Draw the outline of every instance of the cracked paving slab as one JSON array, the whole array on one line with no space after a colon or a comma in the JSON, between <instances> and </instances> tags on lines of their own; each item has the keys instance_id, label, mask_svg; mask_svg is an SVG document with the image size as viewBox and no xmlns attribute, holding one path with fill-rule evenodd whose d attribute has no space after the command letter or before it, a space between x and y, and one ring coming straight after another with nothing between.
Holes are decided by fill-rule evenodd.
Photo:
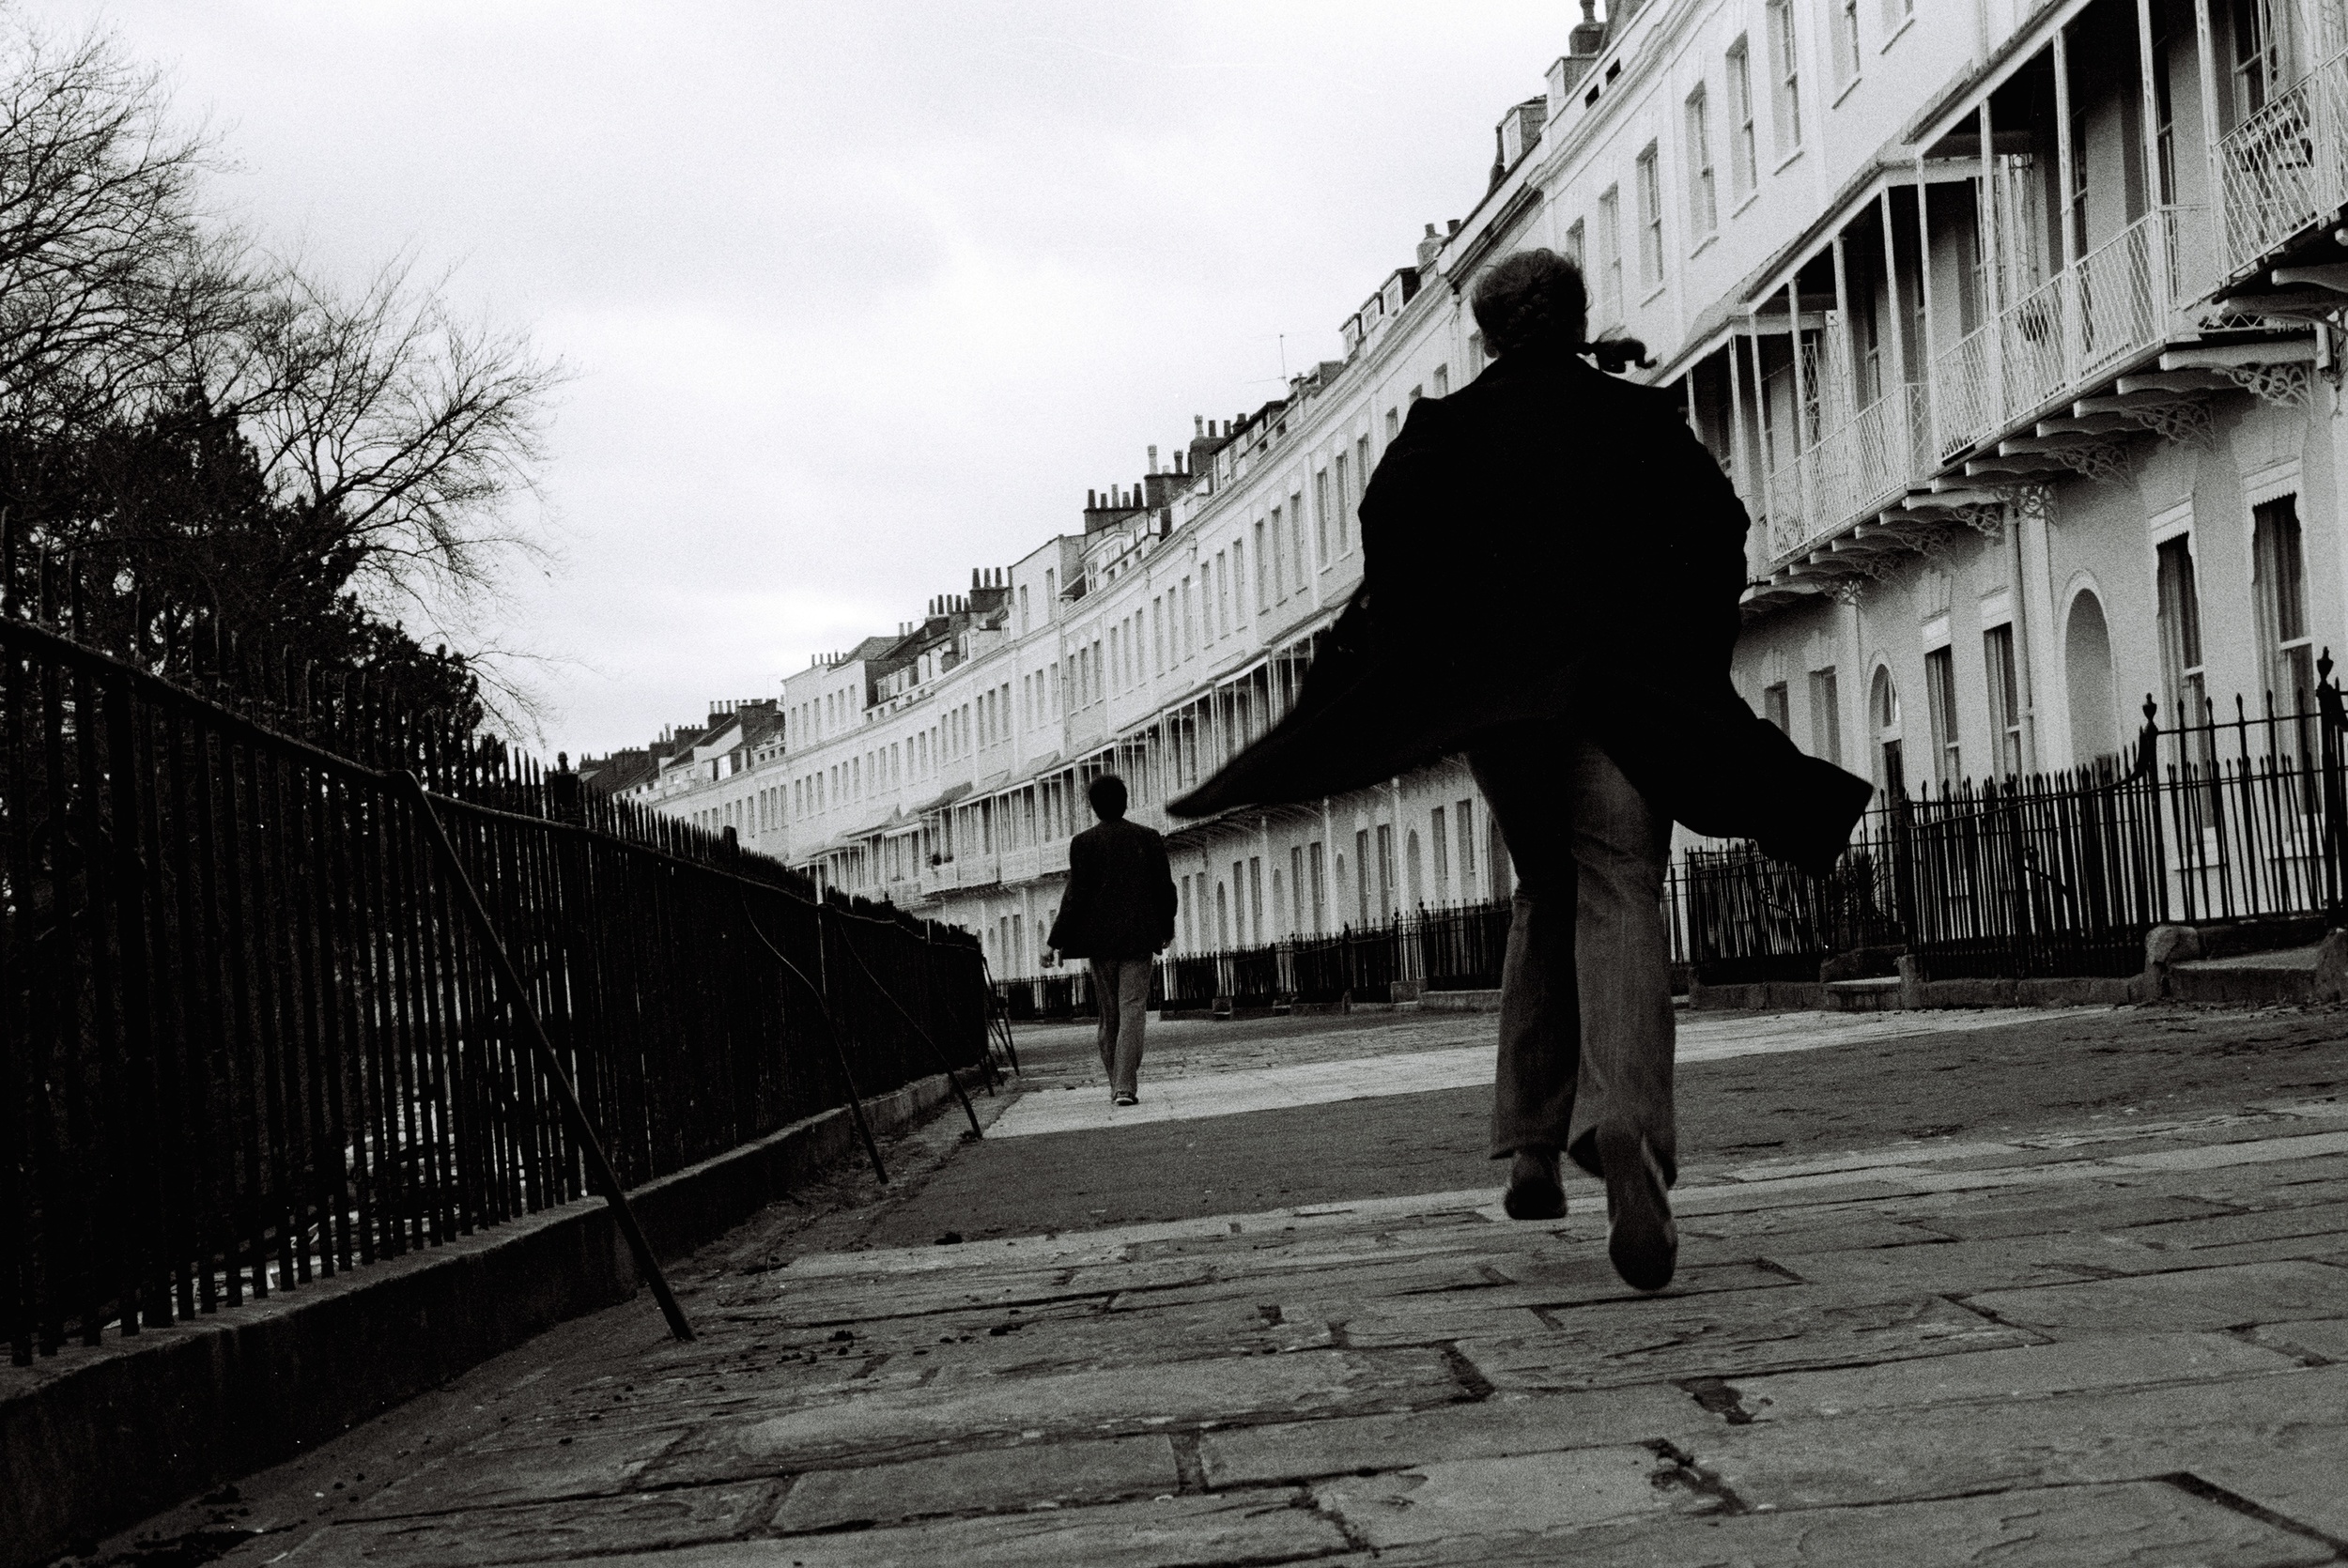
<instances>
[{"instance_id":1,"label":"cracked paving slab","mask_svg":"<svg viewBox=\"0 0 2348 1568\"><path fill-rule=\"evenodd\" d=\"M943 1121L891 1146L892 1190L848 1174L715 1245L675 1271L703 1337L672 1345L640 1302L577 1322L246 1487L240 1499L156 1523L151 1537L213 1518L257 1534L224 1563L481 1564L580 1561L657 1568L842 1568L924 1563L1174 1568L1205 1563L2232 1564L2348 1561L2348 1102L2278 1090L2284 1082L2348 1082L2347 1014L2312 1012L2255 1021L2260 1048L2290 1058L2231 1099L2031 1122L1948 1120L2032 1039L2093 1055L2133 1025L2171 1068L2203 1038L2226 1061L2246 1061L2243 1022L2168 1008L1901 1025L1818 1050L1785 1051L1800 1022L1713 1020L1715 1073L1777 1061L1792 1092L1830 1102L1902 1051L1937 1074L1930 1134L1827 1139L1686 1158L1680 1276L1653 1298L1624 1289L1605 1261L1602 1196L1578 1179L1557 1222L1506 1222L1491 1186L1316 1192L1305 1202L1038 1228L943 1246L927 1239L983 1159L999 1210L1064 1178L1054 1146L1099 1130L964 1146ZM1261 1192L1311 1188L1290 1111L1196 1116L1182 1134ZM1378 1070L1375 1024L1311 1033L1320 1083ZM1262 1031L1188 1064L1194 1104L1213 1100L1217 1061L1264 1070ZM1416 1020L1394 1036L1415 1050L1456 1050L1455 1037ZM1380 1115L1445 1103L1448 1091L1382 1096Z\"/></svg>"}]
</instances>

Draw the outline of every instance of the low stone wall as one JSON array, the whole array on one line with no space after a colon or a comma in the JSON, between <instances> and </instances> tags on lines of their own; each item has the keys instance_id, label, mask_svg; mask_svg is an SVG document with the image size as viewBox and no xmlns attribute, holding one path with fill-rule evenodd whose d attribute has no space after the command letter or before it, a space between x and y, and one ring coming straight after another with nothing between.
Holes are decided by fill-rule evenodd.
<instances>
[{"instance_id":1,"label":"low stone wall","mask_svg":"<svg viewBox=\"0 0 2348 1568\"><path fill-rule=\"evenodd\" d=\"M0 1486L0 1566L42 1564L208 1488L294 1455L449 1379L564 1320L629 1299L641 1283L606 1203L598 1198L572 1204L242 1306L91 1348L70 1346L28 1368L0 1368L0 1453L7 1456L7 1483ZM641 1224L663 1258L679 1257L727 1231L829 1164L861 1154L850 1113L841 1106L630 1192ZM942 1074L865 1102L877 1133L906 1127L951 1095Z\"/></svg>"}]
</instances>

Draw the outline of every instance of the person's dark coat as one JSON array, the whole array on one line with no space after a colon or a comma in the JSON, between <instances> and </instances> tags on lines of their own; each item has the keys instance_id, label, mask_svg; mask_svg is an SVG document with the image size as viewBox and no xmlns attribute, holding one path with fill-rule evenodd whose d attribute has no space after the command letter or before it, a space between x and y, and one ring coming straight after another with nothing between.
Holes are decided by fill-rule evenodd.
<instances>
[{"instance_id":1,"label":"person's dark coat","mask_svg":"<svg viewBox=\"0 0 2348 1568\"><path fill-rule=\"evenodd\" d=\"M1730 680L1749 521L1738 496L1669 393L1606 376L1569 353L1506 355L1454 396L1418 401L1369 484L1360 508L1366 563L1362 586L1320 646L1291 713L1195 792L1169 804L1174 815L1196 818L1236 807L1304 801L1363 787L1472 746L1481 732L1542 719L1597 740L1645 794L1694 833L1757 839L1764 850L1820 875L1833 864L1873 790L1862 780L1802 752L1739 698Z\"/></svg>"},{"instance_id":2,"label":"person's dark coat","mask_svg":"<svg viewBox=\"0 0 2348 1568\"><path fill-rule=\"evenodd\" d=\"M1172 939L1178 900L1163 838L1157 832L1121 818L1104 820L1071 839L1069 853L1070 877L1046 944L1064 957L1135 959L1151 957Z\"/></svg>"}]
</instances>

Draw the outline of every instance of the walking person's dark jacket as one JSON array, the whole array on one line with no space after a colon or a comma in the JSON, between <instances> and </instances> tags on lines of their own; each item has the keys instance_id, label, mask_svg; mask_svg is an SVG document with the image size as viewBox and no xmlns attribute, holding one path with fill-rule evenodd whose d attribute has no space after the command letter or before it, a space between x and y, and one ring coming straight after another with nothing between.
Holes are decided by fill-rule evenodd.
<instances>
[{"instance_id":1,"label":"walking person's dark jacket","mask_svg":"<svg viewBox=\"0 0 2348 1568\"><path fill-rule=\"evenodd\" d=\"M1103 820L1070 841L1070 879L1046 943L1065 958L1147 959L1166 945L1173 936L1177 899L1163 838L1155 831L1120 817Z\"/></svg>"},{"instance_id":2,"label":"walking person's dark jacket","mask_svg":"<svg viewBox=\"0 0 2348 1568\"><path fill-rule=\"evenodd\" d=\"M1739 698L1730 680L1749 523L1741 502L1670 394L1604 375L1571 353L1526 350L1503 357L1457 395L1417 401L1361 502L1363 584L1320 647L1294 710L1171 811L1193 818L1241 806L1297 802L1363 787L1465 748L1479 732L1527 720L1556 720L1598 741L1641 792L1697 834L1757 838L1764 850L1820 875L1833 864L1872 792L1866 782L1801 751Z\"/></svg>"}]
</instances>

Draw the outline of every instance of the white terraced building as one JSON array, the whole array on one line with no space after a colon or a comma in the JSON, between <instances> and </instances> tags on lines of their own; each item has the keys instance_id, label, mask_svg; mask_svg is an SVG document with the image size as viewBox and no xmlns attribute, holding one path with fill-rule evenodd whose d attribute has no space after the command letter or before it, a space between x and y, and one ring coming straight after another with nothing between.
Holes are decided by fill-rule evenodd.
<instances>
[{"instance_id":1,"label":"white terraced building","mask_svg":"<svg viewBox=\"0 0 2348 1568\"><path fill-rule=\"evenodd\" d=\"M1037 973L1089 775L1114 768L1133 784L1135 818L1169 833L1182 899L1177 950L1231 947L1506 892L1507 868L1465 767L1452 762L1343 798L1193 824L1169 822L1162 806L1275 717L1359 573L1358 496L1413 399L1463 384L1483 367L1467 298L1481 269L1515 249L1543 244L1580 257L1591 281L1593 325L1644 339L1655 362L1634 376L1676 388L1753 516L1739 688L1805 746L1893 786L2065 768L2121 749L2149 692L2164 710L2305 689L2320 649L2348 641L2339 353L2348 289L2348 0L1646 0L1573 27L1546 87L1501 119L1490 185L1466 220L1437 227L1342 327L1343 356L1293 381L1289 397L1227 425L1205 424L1167 469L1090 498L1085 523L911 623L785 682L780 747L658 803L845 885L981 930L999 976Z\"/></svg>"}]
</instances>

